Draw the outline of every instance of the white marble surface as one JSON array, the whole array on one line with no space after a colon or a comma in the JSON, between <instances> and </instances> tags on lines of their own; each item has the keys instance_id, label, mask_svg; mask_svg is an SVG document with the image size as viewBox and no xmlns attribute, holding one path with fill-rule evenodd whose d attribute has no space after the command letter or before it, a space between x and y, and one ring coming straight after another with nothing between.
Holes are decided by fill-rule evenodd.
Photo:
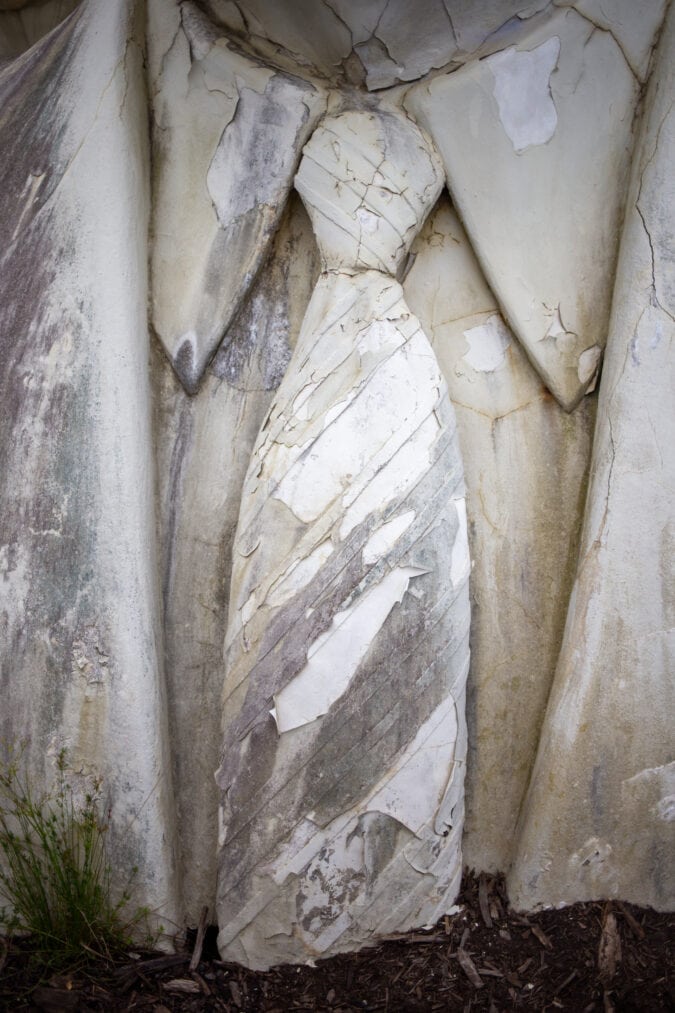
<instances>
[{"instance_id":1,"label":"white marble surface","mask_svg":"<svg viewBox=\"0 0 675 1013\"><path fill-rule=\"evenodd\" d=\"M6 744L27 740L26 758L34 794L54 779L57 754L64 747L73 770L100 774L111 819L108 841L115 886L124 890L136 866L135 899L151 911L151 920L171 925L182 918L174 859L176 829L163 676L163 649L157 567L154 473L147 329L149 184L149 158L142 61L143 28L132 3L90 0L69 22L0 73L3 184L0 220L7 262L1 280L2 415L12 423L3 426L0 515L0 602L3 666L1 733ZM61 87L51 87L56 72Z\"/></svg>"},{"instance_id":2,"label":"white marble surface","mask_svg":"<svg viewBox=\"0 0 675 1013\"><path fill-rule=\"evenodd\" d=\"M324 106L320 91L307 81L269 69L235 51L193 4L151 0L149 7L149 39L151 84L155 114L153 141L154 175L152 286L153 325L187 391L194 393L264 260L286 204L301 149Z\"/></svg>"},{"instance_id":3,"label":"white marble surface","mask_svg":"<svg viewBox=\"0 0 675 1013\"><path fill-rule=\"evenodd\" d=\"M223 634L227 621L232 549L244 479L257 434L287 367L318 271L318 257L309 221L296 194L291 201L272 246L266 268L252 286L250 297L231 325L226 339L207 371L198 397L188 399L158 342L153 360L156 387L155 437L157 450L162 553L161 560L170 738L175 764L179 870L184 892L184 915L190 925L198 922L203 905L213 910L216 878L218 793L213 774L219 762L221 735L220 696L224 677Z\"/></svg>"},{"instance_id":4,"label":"white marble surface","mask_svg":"<svg viewBox=\"0 0 675 1013\"><path fill-rule=\"evenodd\" d=\"M627 174L632 146L632 121L640 85L610 33L596 30L594 24L569 8L537 21L531 32L519 42L448 75L441 75L410 90L405 106L433 135L444 159L449 190L503 314L549 389L568 411L574 408L596 377L588 362L598 365L606 337Z\"/></svg>"},{"instance_id":5,"label":"white marble surface","mask_svg":"<svg viewBox=\"0 0 675 1013\"><path fill-rule=\"evenodd\" d=\"M631 0L577 0L573 3L568 0L554 0L555 5L563 7L572 7L594 24L599 30L610 32L622 51L628 65L641 82L645 81L648 74L651 56L667 7L667 0L641 0L640 4Z\"/></svg>"},{"instance_id":6,"label":"white marble surface","mask_svg":"<svg viewBox=\"0 0 675 1013\"><path fill-rule=\"evenodd\" d=\"M455 212L445 195L414 244L415 263L404 281L405 297L430 337L455 409L467 488L467 510L471 544L472 660L467 703L468 742L466 817L462 859L468 867L492 872L508 868L515 853L517 816L527 788L560 645L575 561L595 413L595 398L586 398L570 416L551 397L503 320Z\"/></svg>"},{"instance_id":7,"label":"white marble surface","mask_svg":"<svg viewBox=\"0 0 675 1013\"><path fill-rule=\"evenodd\" d=\"M675 194L672 166L675 155L675 10L670 10L646 100L646 111L633 169L599 406L584 534L563 644L523 818L516 861L509 878L510 896L521 909L613 896L667 911L675 907L675 829L674 818L675 766L673 762L675 687L673 676L675 655L673 569L675 480L674 409L675 281L672 264L672 223Z\"/></svg>"},{"instance_id":8,"label":"white marble surface","mask_svg":"<svg viewBox=\"0 0 675 1013\"><path fill-rule=\"evenodd\" d=\"M227 0L206 0L207 11L224 27L236 34L268 61L305 70L329 79L361 82L372 92L417 79L436 69L462 63L500 31L510 33L520 13L526 18L547 5L544 0L418 0L413 4L406 0L246 0L234 4Z\"/></svg>"}]
</instances>

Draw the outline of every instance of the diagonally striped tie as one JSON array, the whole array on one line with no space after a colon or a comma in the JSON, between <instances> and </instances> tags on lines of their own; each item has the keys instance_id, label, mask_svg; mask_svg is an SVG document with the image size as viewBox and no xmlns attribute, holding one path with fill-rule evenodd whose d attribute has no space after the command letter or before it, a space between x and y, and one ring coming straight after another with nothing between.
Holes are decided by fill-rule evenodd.
<instances>
[{"instance_id":1,"label":"diagonally striped tie","mask_svg":"<svg viewBox=\"0 0 675 1013\"><path fill-rule=\"evenodd\" d=\"M295 183L311 217L324 268L309 305L293 359L258 438L244 488L234 551L231 611L225 646L224 746L217 778L222 794L218 898L221 954L255 967L308 960L377 941L378 936L435 921L454 901L460 877L465 752L464 691L469 655L468 549L462 471L452 407L434 354L395 277L442 186L442 167L426 136L400 113L360 110L326 118L305 147Z\"/></svg>"}]
</instances>

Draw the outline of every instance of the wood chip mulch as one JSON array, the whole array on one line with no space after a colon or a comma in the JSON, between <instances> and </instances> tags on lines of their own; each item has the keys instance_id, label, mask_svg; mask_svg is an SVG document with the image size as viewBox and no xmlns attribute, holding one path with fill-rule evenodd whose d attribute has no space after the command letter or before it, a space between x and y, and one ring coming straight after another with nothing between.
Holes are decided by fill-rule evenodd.
<instances>
[{"instance_id":1,"label":"wood chip mulch","mask_svg":"<svg viewBox=\"0 0 675 1013\"><path fill-rule=\"evenodd\" d=\"M432 931L412 932L369 949L319 962L316 967L280 966L262 974L217 960L214 929L189 934L187 951L174 955L128 954L117 964L94 964L75 973L42 976L27 945L0 940L0 1009L61 1013L65 1011L226 1011L230 1013L307 1011L408 1013L484 1010L494 1013L517 1010L617 1013L675 1011L675 916L616 902L588 903L524 916L510 910L501 878L465 876L458 914L444 917Z\"/></svg>"}]
</instances>

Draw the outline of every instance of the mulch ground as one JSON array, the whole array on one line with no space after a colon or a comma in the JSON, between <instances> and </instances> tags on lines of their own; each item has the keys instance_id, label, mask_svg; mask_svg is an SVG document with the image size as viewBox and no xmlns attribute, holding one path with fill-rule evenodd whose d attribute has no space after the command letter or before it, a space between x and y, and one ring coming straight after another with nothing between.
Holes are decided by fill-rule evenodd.
<instances>
[{"instance_id":1,"label":"mulch ground","mask_svg":"<svg viewBox=\"0 0 675 1013\"><path fill-rule=\"evenodd\" d=\"M390 1013L487 1010L491 1013L514 1010L552 1011L562 1009L579 1013L623 1011L675 1011L675 916L620 903L589 903L523 916L510 910L500 878L466 876L459 900L460 913L446 917L431 931L410 933L369 949L319 962L316 967L282 966L261 974L216 959L215 930L208 930L199 941L192 932L186 952L170 956L155 954L127 954L117 963L94 964L71 974L46 975L36 966L28 944L0 942L0 1009L61 1013L65 1011L211 1011L283 1013L290 1011L386 1011Z\"/></svg>"}]
</instances>

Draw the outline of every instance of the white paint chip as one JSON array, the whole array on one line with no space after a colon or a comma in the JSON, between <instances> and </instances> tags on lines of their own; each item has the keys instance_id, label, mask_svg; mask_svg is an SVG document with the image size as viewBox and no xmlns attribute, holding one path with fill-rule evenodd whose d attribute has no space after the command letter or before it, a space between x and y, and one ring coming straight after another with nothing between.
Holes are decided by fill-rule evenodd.
<instances>
[{"instance_id":1,"label":"white paint chip","mask_svg":"<svg viewBox=\"0 0 675 1013\"><path fill-rule=\"evenodd\" d=\"M574 852L569 860L570 867L578 872L587 868L594 869L602 865L611 861L613 850L611 844L594 836L585 841L585 843L578 851Z\"/></svg>"},{"instance_id":2,"label":"white paint chip","mask_svg":"<svg viewBox=\"0 0 675 1013\"><path fill-rule=\"evenodd\" d=\"M387 554L413 521L415 517L415 512L411 510L392 519L374 531L364 546L362 560L364 565L369 565L377 562Z\"/></svg>"},{"instance_id":3,"label":"white paint chip","mask_svg":"<svg viewBox=\"0 0 675 1013\"><path fill-rule=\"evenodd\" d=\"M311 381L304 386L294 400L291 409L296 418L302 421L306 421L309 417L309 407L308 402L314 391L319 385L317 381Z\"/></svg>"},{"instance_id":4,"label":"white paint chip","mask_svg":"<svg viewBox=\"0 0 675 1013\"><path fill-rule=\"evenodd\" d=\"M463 332L464 336L469 344L469 351L463 356L463 360L476 371L483 372L492 372L502 367L505 362L506 352L512 343L510 331L504 323L500 315L494 314L488 318L485 324L480 325Z\"/></svg>"},{"instance_id":5,"label":"white paint chip","mask_svg":"<svg viewBox=\"0 0 675 1013\"><path fill-rule=\"evenodd\" d=\"M395 604L401 602L407 590L411 578L423 574L425 570L414 567L397 567L389 573L373 588L350 607L335 614L331 626L312 643L307 652L307 663L298 675L274 697L274 714L279 734L303 726L323 715L345 693L361 662Z\"/></svg>"},{"instance_id":6,"label":"white paint chip","mask_svg":"<svg viewBox=\"0 0 675 1013\"><path fill-rule=\"evenodd\" d=\"M322 428L325 429L329 426L338 418L354 399L356 392L354 391L350 391L346 398L340 401L327 411L325 417Z\"/></svg>"},{"instance_id":7,"label":"white paint chip","mask_svg":"<svg viewBox=\"0 0 675 1013\"><path fill-rule=\"evenodd\" d=\"M598 346L594 345L581 353L578 364L578 373L579 379L582 384L587 384L595 377L599 364L602 353L602 349Z\"/></svg>"},{"instance_id":8,"label":"white paint chip","mask_svg":"<svg viewBox=\"0 0 675 1013\"><path fill-rule=\"evenodd\" d=\"M242 625L246 625L250 620L257 609L258 601L257 590L254 590L249 596L244 604L239 608Z\"/></svg>"},{"instance_id":9,"label":"white paint chip","mask_svg":"<svg viewBox=\"0 0 675 1013\"><path fill-rule=\"evenodd\" d=\"M438 705L427 720L420 728L412 741L400 755L388 776L388 782L368 801L368 809L390 815L417 835L425 825L432 824L443 794L449 782L453 769L454 755L458 732L456 709L453 698L448 698Z\"/></svg>"},{"instance_id":10,"label":"white paint chip","mask_svg":"<svg viewBox=\"0 0 675 1013\"><path fill-rule=\"evenodd\" d=\"M553 137L557 124L557 113L550 90L550 77L557 64L560 51L560 39L554 36L531 51L519 51L514 46L494 54L485 60L494 77L493 93L498 106L501 123L518 155L531 146L543 145Z\"/></svg>"},{"instance_id":11,"label":"white paint chip","mask_svg":"<svg viewBox=\"0 0 675 1013\"><path fill-rule=\"evenodd\" d=\"M361 207L356 210L356 217L363 231L368 234L372 234L377 231L380 221L380 216L365 208Z\"/></svg>"},{"instance_id":12,"label":"white paint chip","mask_svg":"<svg viewBox=\"0 0 675 1013\"><path fill-rule=\"evenodd\" d=\"M431 451L440 431L440 425L435 415L431 413L414 434L378 472L358 496L353 497L353 490L349 490L342 499L346 508L339 531L339 538L343 539L372 512L381 509L398 497L403 497L407 491L411 489L429 468Z\"/></svg>"},{"instance_id":13,"label":"white paint chip","mask_svg":"<svg viewBox=\"0 0 675 1013\"><path fill-rule=\"evenodd\" d=\"M282 605L293 597L299 591L307 586L325 563L333 552L333 547L330 541L326 540L318 546L305 558L294 562L272 586L266 598L267 604L274 607Z\"/></svg>"},{"instance_id":14,"label":"white paint chip","mask_svg":"<svg viewBox=\"0 0 675 1013\"><path fill-rule=\"evenodd\" d=\"M567 333L562 321L559 304L551 315L551 322L543 337L544 338L551 337L556 338Z\"/></svg>"},{"instance_id":15,"label":"white paint chip","mask_svg":"<svg viewBox=\"0 0 675 1013\"><path fill-rule=\"evenodd\" d=\"M356 494L380 475L386 462L391 460L402 446L410 446L437 403L443 381L428 343L421 330L417 330L405 344L401 344L368 378L352 401L343 398L335 407L340 411L315 440L309 453L302 456L296 453L292 466L276 472L284 475L273 495L286 504L299 519L306 523L315 521L344 489Z\"/></svg>"},{"instance_id":16,"label":"white paint chip","mask_svg":"<svg viewBox=\"0 0 675 1013\"><path fill-rule=\"evenodd\" d=\"M458 498L454 500L458 516L459 525L453 546L451 560L451 568L450 577L453 587L457 587L470 574L471 566L468 539L468 532L466 502L464 498Z\"/></svg>"}]
</instances>

